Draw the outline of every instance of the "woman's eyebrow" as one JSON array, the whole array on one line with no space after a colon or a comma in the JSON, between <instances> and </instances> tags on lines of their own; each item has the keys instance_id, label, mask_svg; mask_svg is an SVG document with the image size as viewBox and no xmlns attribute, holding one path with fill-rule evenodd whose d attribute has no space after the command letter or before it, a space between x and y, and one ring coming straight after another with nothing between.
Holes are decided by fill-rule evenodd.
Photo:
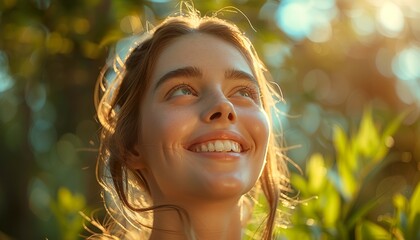
<instances>
[{"instance_id":1,"label":"woman's eyebrow","mask_svg":"<svg viewBox=\"0 0 420 240\"><path fill-rule=\"evenodd\" d=\"M156 90L158 87L168 80L174 78L180 77L197 78L201 78L203 77L203 73L199 68L190 66L185 67L179 68L172 70L168 72L161 77L159 79L156 84L154 89Z\"/></svg>"},{"instance_id":2,"label":"woman's eyebrow","mask_svg":"<svg viewBox=\"0 0 420 240\"><path fill-rule=\"evenodd\" d=\"M225 79L243 79L251 81L253 83L258 85L258 83L256 79L253 75L243 71L235 69L230 69L226 71L225 72Z\"/></svg>"}]
</instances>

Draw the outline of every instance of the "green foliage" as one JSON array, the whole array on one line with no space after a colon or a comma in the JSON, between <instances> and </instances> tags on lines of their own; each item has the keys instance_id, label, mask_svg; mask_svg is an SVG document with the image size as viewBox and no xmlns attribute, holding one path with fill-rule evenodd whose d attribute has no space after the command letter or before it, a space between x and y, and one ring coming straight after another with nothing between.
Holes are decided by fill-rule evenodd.
<instances>
[{"instance_id":1,"label":"green foliage","mask_svg":"<svg viewBox=\"0 0 420 240\"><path fill-rule=\"evenodd\" d=\"M420 184L418 184L409 200L401 194L396 194L393 199L393 204L395 208L394 216L381 216L380 220L388 225L389 229L393 236L393 239L420 239Z\"/></svg>"},{"instance_id":2,"label":"green foliage","mask_svg":"<svg viewBox=\"0 0 420 240\"><path fill-rule=\"evenodd\" d=\"M356 204L362 194L362 190L386 163L386 157L392 142L392 136L397 130L405 114L403 114L391 121L382 131L376 126L370 109L367 109L361 121L359 129L356 133L347 136L344 130L337 125L334 129L334 145L336 152L336 161L326 159L320 154L316 153L308 160L306 168L306 178L299 174L292 174L291 179L292 184L299 192L299 197L303 201L291 215L292 227L281 231L281 238L292 239L340 239L420 239L420 208L418 204L420 200L420 185L419 183L410 200L400 194L396 194L393 198L394 202L395 212L393 216L381 216L378 222L373 222L367 216L383 198L375 196L370 196L370 200Z\"/></svg>"},{"instance_id":3,"label":"green foliage","mask_svg":"<svg viewBox=\"0 0 420 240\"><path fill-rule=\"evenodd\" d=\"M80 233L83 227L83 219L79 212L83 210L86 206L86 201L83 195L77 194L72 194L69 189L63 187L58 190L57 199L51 203L51 210L56 219L59 226L60 239L67 240L72 240L80 238Z\"/></svg>"}]
</instances>

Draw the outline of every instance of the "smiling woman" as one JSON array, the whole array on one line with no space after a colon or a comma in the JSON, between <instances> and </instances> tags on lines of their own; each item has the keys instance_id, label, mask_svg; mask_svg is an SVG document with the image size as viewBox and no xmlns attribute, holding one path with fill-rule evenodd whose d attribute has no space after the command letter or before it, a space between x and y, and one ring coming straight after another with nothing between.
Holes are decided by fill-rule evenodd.
<instances>
[{"instance_id":1,"label":"smiling woman","mask_svg":"<svg viewBox=\"0 0 420 240\"><path fill-rule=\"evenodd\" d=\"M103 228L104 232L90 238L153 239L240 239L244 237L244 228L252 217L252 206L258 194L262 191L268 203L267 217L259 221L266 226L258 239L272 239L277 216L279 202L288 200L284 193L288 189L287 172L278 137L271 128L275 99L280 99L264 75L266 71L250 42L235 25L215 17L200 17L197 11L192 10L168 18L154 29L144 34L130 53L117 76L110 84L104 77L111 68L107 67L98 81L96 96L97 114L102 125L100 153L98 157L98 180L103 187L106 207L112 220L110 225Z\"/></svg>"}]
</instances>

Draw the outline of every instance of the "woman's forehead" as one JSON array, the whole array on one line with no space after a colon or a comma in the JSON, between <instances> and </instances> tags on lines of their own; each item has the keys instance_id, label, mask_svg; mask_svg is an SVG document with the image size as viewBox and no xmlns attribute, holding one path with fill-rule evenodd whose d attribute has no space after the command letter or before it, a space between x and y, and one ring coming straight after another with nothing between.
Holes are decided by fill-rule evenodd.
<instances>
[{"instance_id":1,"label":"woman's forehead","mask_svg":"<svg viewBox=\"0 0 420 240\"><path fill-rule=\"evenodd\" d=\"M152 79L158 79L168 72L173 70L187 67L191 67L199 69L205 75L215 72L225 72L232 69L253 75L253 72L246 59L236 46L212 35L200 33L195 33L182 36L176 39L163 49L157 59L152 75Z\"/></svg>"}]
</instances>

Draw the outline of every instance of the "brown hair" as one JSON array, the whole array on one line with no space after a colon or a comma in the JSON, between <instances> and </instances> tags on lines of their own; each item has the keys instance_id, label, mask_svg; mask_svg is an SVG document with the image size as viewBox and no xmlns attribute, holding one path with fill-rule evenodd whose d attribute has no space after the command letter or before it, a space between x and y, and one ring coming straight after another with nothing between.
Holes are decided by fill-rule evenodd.
<instances>
[{"instance_id":1,"label":"brown hair","mask_svg":"<svg viewBox=\"0 0 420 240\"><path fill-rule=\"evenodd\" d=\"M133 148L139 133L139 106L150 84L150 76L159 55L163 49L175 39L184 35L196 33L203 33L211 35L230 43L240 51L248 62L256 77L261 89L263 107L271 119L275 116L275 100L281 99L272 84L265 78L266 70L248 38L233 24L215 17L200 17L194 10L192 13L169 17L154 29L142 35L140 40L132 50L124 63L118 57L113 63L113 67L107 66L98 80L95 95L95 102L98 118L102 126L100 137L101 142L97 165L97 172L98 180L104 188L105 198L106 207L112 218L115 225L122 229L120 236L127 238L131 228L139 228L132 231L138 231L142 225L149 228L147 214L151 215L151 211L163 207L173 208L183 214L183 210L173 206L153 206L150 200L150 191L147 180L143 177L139 171L131 170L126 163L127 155ZM265 166L259 181L251 192L256 196L261 188L268 203L268 213L261 239L271 239L274 231L279 201L288 201L284 193L288 188L288 173L280 142L282 137L272 133ZM112 81L108 81L107 77L110 72L115 72L116 76ZM119 233L110 232L111 236ZM188 215L185 219L188 223ZM142 231L146 231L143 226Z\"/></svg>"}]
</instances>

